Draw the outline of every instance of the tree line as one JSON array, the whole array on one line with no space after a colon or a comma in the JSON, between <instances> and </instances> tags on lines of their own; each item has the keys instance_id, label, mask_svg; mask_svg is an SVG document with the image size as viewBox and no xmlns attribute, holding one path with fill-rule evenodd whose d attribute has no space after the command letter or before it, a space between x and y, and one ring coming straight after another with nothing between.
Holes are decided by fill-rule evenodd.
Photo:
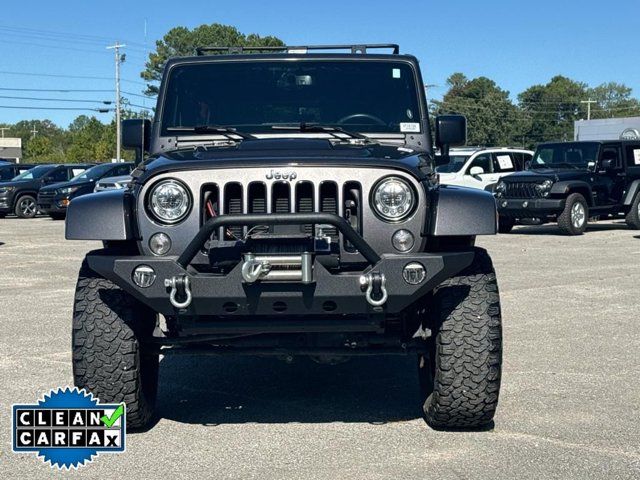
<instances>
[{"instance_id":1,"label":"tree line","mask_svg":"<svg viewBox=\"0 0 640 480\"><path fill-rule=\"evenodd\" d=\"M590 110L591 119L640 116L640 101L632 96L632 89L621 83L609 82L593 87L561 75L555 76L546 84L531 86L517 96L513 101L509 92L500 88L496 82L486 77L469 79L462 73L455 73L447 79L447 90L442 99L430 103L432 114L445 113L458 113L467 116L469 144L490 146L515 145L530 147L545 141L564 141L573 139L574 121L587 119Z\"/></svg>"},{"instance_id":2,"label":"tree line","mask_svg":"<svg viewBox=\"0 0 640 480\"><path fill-rule=\"evenodd\" d=\"M431 114L456 113L467 116L469 144L491 146L518 145L529 147L544 141L559 140L572 140L575 120L586 119L590 105L592 119L619 117L640 116L640 101L632 95L632 89L621 83L611 82L593 87L558 74L545 84L531 86L514 98L494 81L483 76L469 80L463 73L454 73L447 79L446 90L441 100L430 101ZM61 128L49 120L25 120L12 125L0 123L0 127L8 127L4 135L22 138L24 162L96 162L109 161L115 157L116 126L115 119L105 125L93 116L80 115L66 128ZM165 61L174 56L192 55L198 46L281 46L285 43L277 37L242 33L234 27L215 23L202 25L191 29L180 27L173 28L161 39L157 41L155 50L149 54L145 67L140 76L149 83L144 93L150 96L155 95ZM125 109L123 118L150 116L150 112ZM124 152L125 158L132 158L132 152Z\"/></svg>"}]
</instances>

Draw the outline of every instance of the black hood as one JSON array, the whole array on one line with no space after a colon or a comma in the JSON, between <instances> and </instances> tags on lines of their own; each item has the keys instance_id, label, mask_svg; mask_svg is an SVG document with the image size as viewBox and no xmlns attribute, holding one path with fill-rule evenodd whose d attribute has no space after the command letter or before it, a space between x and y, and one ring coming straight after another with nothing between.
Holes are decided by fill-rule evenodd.
<instances>
[{"instance_id":1,"label":"black hood","mask_svg":"<svg viewBox=\"0 0 640 480\"><path fill-rule=\"evenodd\" d=\"M389 167L406 171L421 179L426 175L420 167L427 167L430 163L426 153L411 150L404 147L376 144L357 146L345 144L335 144L323 139L287 139L267 139L243 142L233 147L198 149L191 148L178 150L149 158L134 176L142 181L153 175L169 171L220 168L234 168L264 166L266 168L277 166L316 166L321 167L342 166L363 167Z\"/></svg>"},{"instance_id":2,"label":"black hood","mask_svg":"<svg viewBox=\"0 0 640 480\"><path fill-rule=\"evenodd\" d=\"M555 182L559 181L583 179L583 178L592 174L593 173L586 169L564 169L542 168L536 168L508 175L502 179L506 182L541 182L549 179Z\"/></svg>"},{"instance_id":3,"label":"black hood","mask_svg":"<svg viewBox=\"0 0 640 480\"><path fill-rule=\"evenodd\" d=\"M50 191L54 191L58 189L70 187L75 187L82 188L95 185L93 181L76 181L74 182L70 181L65 182L56 183L45 186L40 189L40 191L45 192Z\"/></svg>"}]
</instances>

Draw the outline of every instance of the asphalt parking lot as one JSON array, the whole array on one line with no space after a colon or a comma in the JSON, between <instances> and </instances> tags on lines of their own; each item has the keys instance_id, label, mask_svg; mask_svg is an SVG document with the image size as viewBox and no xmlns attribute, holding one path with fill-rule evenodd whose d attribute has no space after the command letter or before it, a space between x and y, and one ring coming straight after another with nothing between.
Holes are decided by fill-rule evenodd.
<instances>
[{"instance_id":1,"label":"asphalt parking lot","mask_svg":"<svg viewBox=\"0 0 640 480\"><path fill-rule=\"evenodd\" d=\"M502 296L504 327L504 371L500 405L493 430L482 432L439 432L429 429L420 417L414 361L408 358L360 358L339 366L321 366L304 359L288 364L270 358L170 357L162 360L158 409L160 420L150 431L129 436L125 454L103 455L75 475L94 478L366 478L480 478L503 479L526 478L640 478L640 233L618 222L601 222L581 237L561 237L554 226L514 228L514 233L479 240L493 255ZM84 253L100 244L63 241L64 223L42 218L32 220L0 219L0 379L0 478L49 478L52 472L34 455L12 454L10 445L11 403L31 403L52 387L71 385L70 323L75 277Z\"/></svg>"}]
</instances>

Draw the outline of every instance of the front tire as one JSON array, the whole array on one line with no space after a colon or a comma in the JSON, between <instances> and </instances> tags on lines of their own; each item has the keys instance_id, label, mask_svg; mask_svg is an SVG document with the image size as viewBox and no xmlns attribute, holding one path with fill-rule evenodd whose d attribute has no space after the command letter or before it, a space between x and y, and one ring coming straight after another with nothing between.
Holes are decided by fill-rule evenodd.
<instances>
[{"instance_id":1,"label":"front tire","mask_svg":"<svg viewBox=\"0 0 640 480\"><path fill-rule=\"evenodd\" d=\"M625 218L627 225L632 229L636 230L640 230L640 191L635 196L634 200L632 203L630 211L627 214Z\"/></svg>"},{"instance_id":2,"label":"front tire","mask_svg":"<svg viewBox=\"0 0 640 480\"><path fill-rule=\"evenodd\" d=\"M565 235L582 235L585 231L587 226L588 212L588 206L584 196L578 193L572 193L567 198L563 212L558 217L557 222L560 229Z\"/></svg>"},{"instance_id":3,"label":"front tire","mask_svg":"<svg viewBox=\"0 0 640 480\"><path fill-rule=\"evenodd\" d=\"M434 295L434 316L431 327L430 355L419 358L419 376L424 400L423 409L426 422L434 429L475 429L484 427L491 423L497 409L501 377L502 351L502 335L500 302L495 272L490 258L485 250L476 247L474 262L462 272L440 285Z\"/></svg>"},{"instance_id":4,"label":"front tire","mask_svg":"<svg viewBox=\"0 0 640 480\"><path fill-rule=\"evenodd\" d=\"M133 430L145 427L153 417L158 381L159 354L144 351L139 340L151 334L155 326L156 315L110 281L103 278L91 269L85 259L82 264L76 288L74 304L72 341L74 382L77 387L86 389L103 402L114 403L126 402L126 427Z\"/></svg>"},{"instance_id":5,"label":"front tire","mask_svg":"<svg viewBox=\"0 0 640 480\"><path fill-rule=\"evenodd\" d=\"M20 218L30 219L35 217L37 214L37 206L36 199L31 195L23 195L19 197L15 205L14 213Z\"/></svg>"}]
</instances>

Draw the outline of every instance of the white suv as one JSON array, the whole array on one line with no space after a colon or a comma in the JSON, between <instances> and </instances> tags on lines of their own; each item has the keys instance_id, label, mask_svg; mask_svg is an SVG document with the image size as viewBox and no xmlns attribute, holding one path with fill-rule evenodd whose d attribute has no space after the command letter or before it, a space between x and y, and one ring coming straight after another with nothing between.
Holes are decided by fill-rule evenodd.
<instances>
[{"instance_id":1,"label":"white suv","mask_svg":"<svg viewBox=\"0 0 640 480\"><path fill-rule=\"evenodd\" d=\"M501 177L525 169L527 164L533 158L533 152L529 150L506 147L487 148L483 147L466 147L451 149L449 163L438 165L436 169L442 184L455 185L487 190L491 190Z\"/></svg>"}]
</instances>

